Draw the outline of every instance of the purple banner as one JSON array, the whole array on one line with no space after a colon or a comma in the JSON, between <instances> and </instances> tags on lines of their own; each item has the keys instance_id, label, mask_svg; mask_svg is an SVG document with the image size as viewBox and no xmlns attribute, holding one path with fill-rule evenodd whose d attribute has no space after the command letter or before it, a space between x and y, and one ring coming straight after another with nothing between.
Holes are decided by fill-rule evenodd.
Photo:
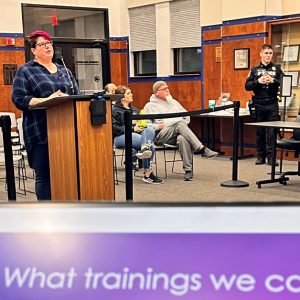
<instances>
[{"instance_id":1,"label":"purple banner","mask_svg":"<svg viewBox=\"0 0 300 300\"><path fill-rule=\"evenodd\" d=\"M0 233L0 300L31 300L65 300L69 299L76 300L171 300L175 299L196 300L296 300L300 299L300 234L162 234L141 234L93 233L69 234L55 233L51 234L29 233Z\"/></svg>"}]
</instances>

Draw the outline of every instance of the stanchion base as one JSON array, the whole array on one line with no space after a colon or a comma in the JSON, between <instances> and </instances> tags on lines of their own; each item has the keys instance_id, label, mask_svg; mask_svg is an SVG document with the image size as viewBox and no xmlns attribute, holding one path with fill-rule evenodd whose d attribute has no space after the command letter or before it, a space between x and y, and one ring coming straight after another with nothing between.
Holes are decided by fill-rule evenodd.
<instances>
[{"instance_id":1,"label":"stanchion base","mask_svg":"<svg viewBox=\"0 0 300 300\"><path fill-rule=\"evenodd\" d=\"M249 183L244 181L236 180L227 180L229 181L225 181L221 183L221 186L226 187L238 188L239 187L248 187L249 185Z\"/></svg>"}]
</instances>

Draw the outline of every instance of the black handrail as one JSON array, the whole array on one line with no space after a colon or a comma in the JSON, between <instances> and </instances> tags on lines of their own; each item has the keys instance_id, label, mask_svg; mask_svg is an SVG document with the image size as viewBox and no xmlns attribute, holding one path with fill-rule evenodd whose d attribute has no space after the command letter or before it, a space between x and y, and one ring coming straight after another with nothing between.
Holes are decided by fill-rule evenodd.
<instances>
[{"instance_id":1,"label":"black handrail","mask_svg":"<svg viewBox=\"0 0 300 300\"><path fill-rule=\"evenodd\" d=\"M7 186L8 200L11 201L16 201L16 195L15 178L14 174L13 157L12 147L11 136L11 119L9 115L4 115L0 116L0 127L2 128L3 136L4 156L5 160L6 182Z\"/></svg>"}]
</instances>

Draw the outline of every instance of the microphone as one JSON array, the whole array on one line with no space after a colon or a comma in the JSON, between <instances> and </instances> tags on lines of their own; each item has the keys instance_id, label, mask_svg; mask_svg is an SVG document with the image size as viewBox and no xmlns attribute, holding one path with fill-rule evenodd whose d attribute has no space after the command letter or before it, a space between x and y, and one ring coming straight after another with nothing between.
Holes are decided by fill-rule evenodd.
<instances>
[{"instance_id":1,"label":"microphone","mask_svg":"<svg viewBox=\"0 0 300 300\"><path fill-rule=\"evenodd\" d=\"M67 75L69 82L72 93L73 96L74 94L74 88L73 83L71 79L70 75L64 61L63 56L60 56L59 58L61 61L67 74Z\"/></svg>"}]
</instances>

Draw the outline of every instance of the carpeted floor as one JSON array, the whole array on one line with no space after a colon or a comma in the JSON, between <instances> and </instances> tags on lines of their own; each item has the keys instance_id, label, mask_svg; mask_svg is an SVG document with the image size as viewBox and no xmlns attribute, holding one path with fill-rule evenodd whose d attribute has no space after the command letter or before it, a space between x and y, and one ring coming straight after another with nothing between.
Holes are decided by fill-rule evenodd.
<instances>
[{"instance_id":1,"label":"carpeted floor","mask_svg":"<svg viewBox=\"0 0 300 300\"><path fill-rule=\"evenodd\" d=\"M262 202L292 202L299 201L300 189L300 177L296 176L291 176L286 186L276 183L264 185L259 189L256 184L257 180L269 179L270 166L265 165L255 166L255 158L251 158L239 160L238 167L238 180L244 181L249 183L249 187L236 188L222 187L221 183L232 179L232 162L228 157L220 156L214 159L207 159L196 156L194 159L194 181L186 182L183 179L182 162L176 162L175 171L182 174L176 174L171 172L171 165L168 166L168 176L163 185L155 185L147 184L142 181L143 172L141 170L135 173L134 180L134 190L133 197L135 202L221 202L251 202L255 201ZM121 202L125 201L125 186L124 182L120 182L115 187L116 201ZM37 201L34 193L26 193L26 195L17 194L17 202ZM164 177L163 162L163 154L158 151L158 175ZM124 181L125 172L124 166L120 164L120 157L118 157L117 165L118 167L118 177L119 181ZM0 198L2 202L7 202L7 194L3 180L0 181ZM284 170L297 170L297 162L284 161ZM34 190L34 180L29 178L26 182L26 189ZM0 171L1 177L5 174L2 168Z\"/></svg>"}]
</instances>

